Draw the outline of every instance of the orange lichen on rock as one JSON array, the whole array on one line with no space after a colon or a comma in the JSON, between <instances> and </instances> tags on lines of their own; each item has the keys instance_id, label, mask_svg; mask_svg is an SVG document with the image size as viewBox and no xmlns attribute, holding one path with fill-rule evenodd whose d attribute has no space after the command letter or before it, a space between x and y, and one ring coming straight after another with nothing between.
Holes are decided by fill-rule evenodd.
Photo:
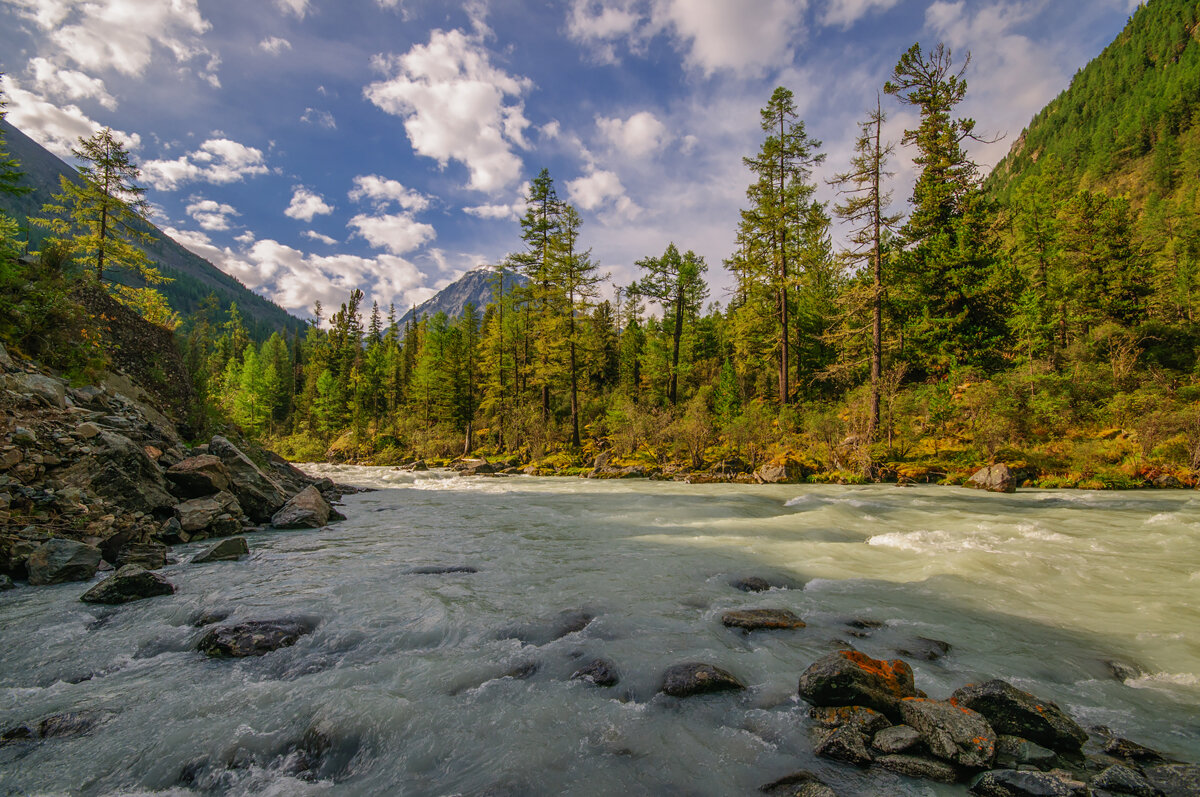
<instances>
[{"instance_id":1,"label":"orange lichen on rock","mask_svg":"<svg viewBox=\"0 0 1200 797\"><path fill-rule=\"evenodd\" d=\"M840 651L842 655L856 666L866 672L876 676L885 682L885 686L898 695L902 695L908 692L907 684L912 684L912 671L908 664L898 659L889 661L873 659L858 651Z\"/></svg>"}]
</instances>

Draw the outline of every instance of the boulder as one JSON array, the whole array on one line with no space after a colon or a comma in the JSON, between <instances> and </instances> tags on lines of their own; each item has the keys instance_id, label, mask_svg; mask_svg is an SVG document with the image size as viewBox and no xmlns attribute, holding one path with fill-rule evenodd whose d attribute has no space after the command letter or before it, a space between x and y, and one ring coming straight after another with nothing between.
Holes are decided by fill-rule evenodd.
<instances>
[{"instance_id":1,"label":"boulder","mask_svg":"<svg viewBox=\"0 0 1200 797\"><path fill-rule=\"evenodd\" d=\"M172 489L175 494L186 499L202 497L229 490L231 486L230 474L219 457L209 454L204 454L187 458L168 468L165 474L166 478L172 485Z\"/></svg>"},{"instance_id":2,"label":"boulder","mask_svg":"<svg viewBox=\"0 0 1200 797\"><path fill-rule=\"evenodd\" d=\"M85 592L81 598L82 602L115 605L156 596L174 594L175 588L166 579L137 565L127 564L118 569L114 574Z\"/></svg>"},{"instance_id":3,"label":"boulder","mask_svg":"<svg viewBox=\"0 0 1200 797\"><path fill-rule=\"evenodd\" d=\"M981 774L971 785L969 792L978 797L1088 797L1088 787L1083 783L1054 774L1041 772L1009 770L993 770Z\"/></svg>"},{"instance_id":4,"label":"boulder","mask_svg":"<svg viewBox=\"0 0 1200 797\"><path fill-rule=\"evenodd\" d=\"M922 741L920 733L908 725L897 725L885 728L876 733L872 741L872 747L882 753L890 755L910 752L918 748Z\"/></svg>"},{"instance_id":5,"label":"boulder","mask_svg":"<svg viewBox=\"0 0 1200 797\"><path fill-rule=\"evenodd\" d=\"M1200 765L1194 764L1162 764L1156 766L1148 767L1144 770L1147 780L1166 797L1194 797L1200 794Z\"/></svg>"},{"instance_id":6,"label":"boulder","mask_svg":"<svg viewBox=\"0 0 1200 797\"><path fill-rule=\"evenodd\" d=\"M32 526L14 533L6 533L0 534L0 573L4 573L13 578L22 579L28 578L28 558L51 538L47 534L36 531Z\"/></svg>"},{"instance_id":7,"label":"boulder","mask_svg":"<svg viewBox=\"0 0 1200 797\"><path fill-rule=\"evenodd\" d=\"M103 431L89 443L93 452L91 456L82 458L71 467L64 476L64 481L81 486L87 486L97 495L118 504L128 511L140 511L147 513L173 506L176 501L169 493L160 468L148 457L143 448L124 435L108 431Z\"/></svg>"},{"instance_id":8,"label":"boulder","mask_svg":"<svg viewBox=\"0 0 1200 797\"><path fill-rule=\"evenodd\" d=\"M761 577L753 576L739 579L731 583L734 588L744 592L762 592L770 590L772 585Z\"/></svg>"},{"instance_id":9,"label":"boulder","mask_svg":"<svg viewBox=\"0 0 1200 797\"><path fill-rule=\"evenodd\" d=\"M874 763L885 769L907 777L949 783L958 782L958 772L954 766L946 762L924 756L905 754L890 754L876 758Z\"/></svg>"},{"instance_id":10,"label":"boulder","mask_svg":"<svg viewBox=\"0 0 1200 797\"><path fill-rule=\"evenodd\" d=\"M1157 751L1128 739L1120 737L1115 737L1108 740L1102 750L1107 754L1131 762L1139 764L1154 763L1164 763L1166 759Z\"/></svg>"},{"instance_id":11,"label":"boulder","mask_svg":"<svg viewBox=\"0 0 1200 797\"><path fill-rule=\"evenodd\" d=\"M852 726L869 737L889 727L891 722L882 714L872 709L861 706L851 706L847 707L812 707L809 712L809 716L816 721L818 725L824 728L837 728L845 726Z\"/></svg>"},{"instance_id":12,"label":"boulder","mask_svg":"<svg viewBox=\"0 0 1200 797\"><path fill-rule=\"evenodd\" d=\"M193 564L206 563L220 561L234 561L249 553L248 541L243 537L238 536L224 539L206 549L191 560Z\"/></svg>"},{"instance_id":13,"label":"boulder","mask_svg":"<svg viewBox=\"0 0 1200 797\"><path fill-rule=\"evenodd\" d=\"M89 440L99 435L102 430L97 424L89 421L78 424L73 432L75 436L82 440Z\"/></svg>"},{"instance_id":14,"label":"boulder","mask_svg":"<svg viewBox=\"0 0 1200 797\"><path fill-rule=\"evenodd\" d=\"M766 629L796 629L805 627L806 623L789 610L779 609L759 608L761 609L738 610L725 612L722 617L723 626L743 629L747 631Z\"/></svg>"},{"instance_id":15,"label":"boulder","mask_svg":"<svg viewBox=\"0 0 1200 797\"><path fill-rule=\"evenodd\" d=\"M916 730L931 753L936 757L964 767L976 769L984 769L992 765L996 752L996 734L984 717L968 708L964 708L947 701L939 701L920 698L906 698L899 703L900 711L905 723Z\"/></svg>"},{"instance_id":16,"label":"boulder","mask_svg":"<svg viewBox=\"0 0 1200 797\"><path fill-rule=\"evenodd\" d=\"M119 568L126 565L136 565L146 570L156 570L162 568L166 563L167 547L161 543L147 542L145 543L128 543L121 547L114 562Z\"/></svg>"},{"instance_id":17,"label":"boulder","mask_svg":"<svg viewBox=\"0 0 1200 797\"><path fill-rule=\"evenodd\" d=\"M798 690L800 696L814 706L866 706L877 710L896 721L900 719L899 702L904 698L924 696L915 687L911 667L901 660L884 661L876 660L856 651L843 650L828 654L815 662L800 676Z\"/></svg>"},{"instance_id":18,"label":"boulder","mask_svg":"<svg viewBox=\"0 0 1200 797\"><path fill-rule=\"evenodd\" d=\"M771 797L837 797L834 791L814 774L806 770L801 770L760 787L760 791Z\"/></svg>"},{"instance_id":19,"label":"boulder","mask_svg":"<svg viewBox=\"0 0 1200 797\"><path fill-rule=\"evenodd\" d=\"M1093 779L1090 784L1093 789L1103 789L1107 791L1137 797L1158 797L1161 793L1148 779L1139 772L1129 767L1118 764L1109 767L1104 770Z\"/></svg>"},{"instance_id":20,"label":"boulder","mask_svg":"<svg viewBox=\"0 0 1200 797\"><path fill-rule=\"evenodd\" d=\"M667 669L663 677L660 691L670 696L679 698L720 691L742 690L746 687L734 676L725 670L706 663L690 662L675 665Z\"/></svg>"},{"instance_id":21,"label":"boulder","mask_svg":"<svg viewBox=\"0 0 1200 797\"><path fill-rule=\"evenodd\" d=\"M1078 752L1087 740L1087 734L1052 702L1040 700L1031 694L1019 690L1002 680L995 679L982 684L965 686L954 693L952 699L957 705L974 710L983 716L997 733L1016 736L1033 741L1057 752Z\"/></svg>"},{"instance_id":22,"label":"boulder","mask_svg":"<svg viewBox=\"0 0 1200 797\"><path fill-rule=\"evenodd\" d=\"M174 509L183 531L187 532L193 540L212 531L217 519L223 515L238 516L242 515L242 509L234 495L229 492L222 492L213 496L191 499L181 503Z\"/></svg>"},{"instance_id":23,"label":"boulder","mask_svg":"<svg viewBox=\"0 0 1200 797\"><path fill-rule=\"evenodd\" d=\"M100 564L102 554L98 548L78 542L64 539L54 538L47 541L30 554L26 562L29 584L36 586L47 585L73 581L86 581L94 576Z\"/></svg>"},{"instance_id":24,"label":"boulder","mask_svg":"<svg viewBox=\"0 0 1200 797\"><path fill-rule=\"evenodd\" d=\"M286 503L287 497L277 482L262 471L244 453L225 438L219 435L213 437L209 444L208 452L220 458L230 476L232 490L245 514L256 522L266 522Z\"/></svg>"},{"instance_id":25,"label":"boulder","mask_svg":"<svg viewBox=\"0 0 1200 797\"><path fill-rule=\"evenodd\" d=\"M504 635L508 637L514 637L527 644L542 645L585 629L595 617L588 612L579 610L565 610L551 618L515 628Z\"/></svg>"},{"instance_id":26,"label":"boulder","mask_svg":"<svg viewBox=\"0 0 1200 797\"><path fill-rule=\"evenodd\" d=\"M60 409L66 409L66 386L63 380L39 374L17 373L7 377L8 388L15 392L32 396L42 401L48 406Z\"/></svg>"},{"instance_id":27,"label":"boulder","mask_svg":"<svg viewBox=\"0 0 1200 797\"><path fill-rule=\"evenodd\" d=\"M607 659L596 658L571 674L571 680L581 680L586 681L596 686L605 687L615 686L619 681L619 674L614 663Z\"/></svg>"},{"instance_id":28,"label":"boulder","mask_svg":"<svg viewBox=\"0 0 1200 797\"><path fill-rule=\"evenodd\" d=\"M966 486L993 492L1006 493L1016 492L1016 478L1006 464L995 464L980 469L970 477L966 484Z\"/></svg>"},{"instance_id":29,"label":"boulder","mask_svg":"<svg viewBox=\"0 0 1200 797\"><path fill-rule=\"evenodd\" d=\"M770 463L762 466L752 474L756 481L761 484L797 483L802 479L803 471L799 464L789 460L783 463Z\"/></svg>"},{"instance_id":30,"label":"boulder","mask_svg":"<svg viewBox=\"0 0 1200 797\"><path fill-rule=\"evenodd\" d=\"M950 652L952 646L944 641L922 637L916 637L912 642L896 651L901 656L929 661L938 660Z\"/></svg>"},{"instance_id":31,"label":"boulder","mask_svg":"<svg viewBox=\"0 0 1200 797\"><path fill-rule=\"evenodd\" d=\"M999 735L997 739L997 752L996 763L998 768L1018 768L1023 765L1045 770L1052 768L1058 762L1058 755L1051 750L1028 740L1019 737L1007 735Z\"/></svg>"},{"instance_id":32,"label":"boulder","mask_svg":"<svg viewBox=\"0 0 1200 797\"><path fill-rule=\"evenodd\" d=\"M853 725L848 724L837 728L826 735L814 748L814 752L817 756L856 766L866 767L872 763L873 757L869 749L869 737Z\"/></svg>"},{"instance_id":33,"label":"boulder","mask_svg":"<svg viewBox=\"0 0 1200 797\"><path fill-rule=\"evenodd\" d=\"M236 625L212 629L201 638L196 649L212 658L238 658L260 656L275 650L293 645L301 636L311 633L312 629L309 625L293 620L268 620L264 621L250 621Z\"/></svg>"},{"instance_id":34,"label":"boulder","mask_svg":"<svg viewBox=\"0 0 1200 797\"><path fill-rule=\"evenodd\" d=\"M324 526L329 522L331 507L318 490L310 484L291 498L271 518L271 524L274 528L283 529L319 528Z\"/></svg>"}]
</instances>

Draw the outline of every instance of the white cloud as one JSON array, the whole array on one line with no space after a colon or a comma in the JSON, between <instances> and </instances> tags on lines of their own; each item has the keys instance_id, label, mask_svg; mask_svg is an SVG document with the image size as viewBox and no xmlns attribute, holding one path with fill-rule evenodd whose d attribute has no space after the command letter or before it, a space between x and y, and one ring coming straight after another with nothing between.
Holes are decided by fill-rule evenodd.
<instances>
[{"instance_id":1,"label":"white cloud","mask_svg":"<svg viewBox=\"0 0 1200 797\"><path fill-rule=\"evenodd\" d=\"M330 112L307 107L304 113L301 117L301 121L307 123L333 130L337 127L336 122L333 116Z\"/></svg>"},{"instance_id":2,"label":"white cloud","mask_svg":"<svg viewBox=\"0 0 1200 797\"><path fill-rule=\"evenodd\" d=\"M611 145L622 153L636 158L645 156L662 148L670 138L665 125L650 112L642 111L631 116L627 119L597 117L596 122L601 132Z\"/></svg>"},{"instance_id":3,"label":"white cloud","mask_svg":"<svg viewBox=\"0 0 1200 797\"><path fill-rule=\"evenodd\" d=\"M561 135L561 124L556 120L552 120L538 128L540 134L543 138L551 140L556 139Z\"/></svg>"},{"instance_id":4,"label":"white cloud","mask_svg":"<svg viewBox=\"0 0 1200 797\"><path fill-rule=\"evenodd\" d=\"M262 40L258 45L260 49L272 55L278 55L293 48L291 44L287 39L275 36L271 36Z\"/></svg>"},{"instance_id":5,"label":"white cloud","mask_svg":"<svg viewBox=\"0 0 1200 797\"><path fill-rule=\"evenodd\" d=\"M661 33L670 35L687 66L707 76L720 71L756 75L792 61L792 47L802 33L807 0L757 0L752 7L726 0L574 0L567 22L567 33L573 40L590 46L594 56L603 61L616 61L615 44L622 41L635 51L643 49L651 38Z\"/></svg>"},{"instance_id":6,"label":"white cloud","mask_svg":"<svg viewBox=\"0 0 1200 797\"><path fill-rule=\"evenodd\" d=\"M417 221L406 213L395 214L373 215L360 214L353 217L347 224L375 249L384 249L395 255L402 255L414 250L436 237L436 232L431 225Z\"/></svg>"},{"instance_id":7,"label":"white cloud","mask_svg":"<svg viewBox=\"0 0 1200 797\"><path fill-rule=\"evenodd\" d=\"M427 209L430 203L427 197L414 190L406 188L400 182L377 175L360 175L353 178L354 187L348 194L349 199L356 202L368 201L378 209L383 209L393 203L410 212L417 212Z\"/></svg>"},{"instance_id":8,"label":"white cloud","mask_svg":"<svg viewBox=\"0 0 1200 797\"><path fill-rule=\"evenodd\" d=\"M186 213L196 221L204 230L213 231L222 231L230 229L228 217L240 215L232 206L207 199L193 198L192 202L185 208Z\"/></svg>"},{"instance_id":9,"label":"white cloud","mask_svg":"<svg viewBox=\"0 0 1200 797\"><path fill-rule=\"evenodd\" d=\"M90 118L74 104L60 105L48 101L39 95L21 88L18 82L7 74L0 79L0 86L8 100L7 120L49 150L62 158L70 158L72 148L77 146L79 138L90 136L104 126ZM140 135L114 130L114 134L128 150L137 150L141 144Z\"/></svg>"},{"instance_id":10,"label":"white cloud","mask_svg":"<svg viewBox=\"0 0 1200 797\"><path fill-rule=\"evenodd\" d=\"M512 148L528 146L523 133L528 124L521 101L506 102L509 97L517 98L532 85L528 79L514 77L491 65L489 55L478 36L470 36L458 30L432 32L428 44L415 44L405 55L375 56L372 64L388 78L366 86L364 96L384 111L401 117L413 148L418 154L435 159L443 168L451 159L463 163L470 172L468 188L494 193L519 179L522 162Z\"/></svg>"},{"instance_id":11,"label":"white cloud","mask_svg":"<svg viewBox=\"0 0 1200 797\"><path fill-rule=\"evenodd\" d=\"M333 212L334 208L325 202L322 196L302 186L295 186L289 206L285 209L284 214L289 218L311 222L316 215L327 215Z\"/></svg>"},{"instance_id":12,"label":"white cloud","mask_svg":"<svg viewBox=\"0 0 1200 797\"><path fill-rule=\"evenodd\" d=\"M36 57L29 62L29 71L33 74L34 87L44 95L66 102L88 99L94 99L107 109L112 110L117 106L116 100L107 90L103 80L91 77L78 71L58 67L46 58Z\"/></svg>"},{"instance_id":13,"label":"white cloud","mask_svg":"<svg viewBox=\"0 0 1200 797\"><path fill-rule=\"evenodd\" d=\"M484 205L464 207L463 211L469 215L485 219L508 219L517 220L525 209L512 204L484 204Z\"/></svg>"},{"instance_id":14,"label":"white cloud","mask_svg":"<svg viewBox=\"0 0 1200 797\"><path fill-rule=\"evenodd\" d=\"M606 170L593 170L588 174L567 183L568 193L572 202L585 210L596 210L606 206L612 208L618 214L625 217L632 217L639 209L629 198L619 178L614 172Z\"/></svg>"},{"instance_id":15,"label":"white cloud","mask_svg":"<svg viewBox=\"0 0 1200 797\"><path fill-rule=\"evenodd\" d=\"M206 182L216 184L225 184L240 181L246 177L266 174L268 170L261 150L246 146L226 138L214 138L206 141L196 150L173 160L151 160L142 165L143 176L155 188L166 191L173 190L181 184L189 182Z\"/></svg>"},{"instance_id":16,"label":"white cloud","mask_svg":"<svg viewBox=\"0 0 1200 797\"><path fill-rule=\"evenodd\" d=\"M334 245L340 242L336 239L313 230L307 230L301 234L307 238L320 242L327 245Z\"/></svg>"},{"instance_id":17,"label":"white cloud","mask_svg":"<svg viewBox=\"0 0 1200 797\"><path fill-rule=\"evenodd\" d=\"M217 63L209 50L201 44L201 36L212 27L201 15L196 0L171 0L167 2L146 2L142 0L91 0L87 2L67 2L63 0L7 0L18 7L23 15L49 34L49 39L56 50L54 61L72 60L86 70L101 71L112 69L130 76L142 76L152 59L156 48L166 49L179 64L206 56L210 59L200 71L205 78L214 81Z\"/></svg>"},{"instance_id":18,"label":"white cloud","mask_svg":"<svg viewBox=\"0 0 1200 797\"><path fill-rule=\"evenodd\" d=\"M301 19L305 17L309 9L309 5L308 0L275 0L276 6L285 14L289 13Z\"/></svg>"},{"instance_id":19,"label":"white cloud","mask_svg":"<svg viewBox=\"0 0 1200 797\"><path fill-rule=\"evenodd\" d=\"M890 9L897 4L900 0L829 0L821 20L824 25L848 28L873 10L882 12Z\"/></svg>"}]
</instances>

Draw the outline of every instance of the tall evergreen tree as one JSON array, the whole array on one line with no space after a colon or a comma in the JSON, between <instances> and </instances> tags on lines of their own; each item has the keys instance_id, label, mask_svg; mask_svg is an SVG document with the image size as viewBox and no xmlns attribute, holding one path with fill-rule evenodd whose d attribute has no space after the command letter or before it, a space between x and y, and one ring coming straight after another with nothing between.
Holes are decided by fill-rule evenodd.
<instances>
[{"instance_id":1,"label":"tall evergreen tree","mask_svg":"<svg viewBox=\"0 0 1200 797\"><path fill-rule=\"evenodd\" d=\"M686 316L694 322L708 294L708 289L704 277L707 267L704 259L690 250L681 256L673 241L668 246L663 255L657 258L650 257L637 261L636 265L646 273L639 283L639 293L659 303L664 308L664 320L672 329L672 348L670 374L667 395L671 405L676 406L678 402L678 384L681 341L683 337L684 321Z\"/></svg>"}]
</instances>

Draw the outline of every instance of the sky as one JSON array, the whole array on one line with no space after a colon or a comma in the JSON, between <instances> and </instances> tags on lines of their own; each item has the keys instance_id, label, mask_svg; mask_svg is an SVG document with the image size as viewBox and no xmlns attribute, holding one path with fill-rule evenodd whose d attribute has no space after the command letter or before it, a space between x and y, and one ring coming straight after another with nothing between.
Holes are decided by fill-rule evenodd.
<instances>
[{"instance_id":1,"label":"sky","mask_svg":"<svg viewBox=\"0 0 1200 797\"><path fill-rule=\"evenodd\" d=\"M521 247L518 220L530 179L547 167L559 194L582 213L581 241L616 285L637 278L636 260L660 254L671 241L706 258L713 299L724 302L731 280L721 263L731 252L750 174L742 162L763 143L759 112L777 85L792 90L801 118L827 158L813 173L823 200L836 198L826 181L847 168L858 126L901 55L912 43L949 45L959 64L970 54L967 99L959 109L996 143L971 145L971 154L986 172L1004 155L1033 115L1123 28L1137 0L474 0L0 0L0 61L9 122L67 160L78 139L106 125L118 133L131 151L159 227L248 286L303 318L316 300L333 309L355 288L399 315L476 266L498 262ZM895 208L903 211L912 179L911 151L899 148L894 163ZM916 115L885 95L888 137L897 142Z\"/></svg>"}]
</instances>

